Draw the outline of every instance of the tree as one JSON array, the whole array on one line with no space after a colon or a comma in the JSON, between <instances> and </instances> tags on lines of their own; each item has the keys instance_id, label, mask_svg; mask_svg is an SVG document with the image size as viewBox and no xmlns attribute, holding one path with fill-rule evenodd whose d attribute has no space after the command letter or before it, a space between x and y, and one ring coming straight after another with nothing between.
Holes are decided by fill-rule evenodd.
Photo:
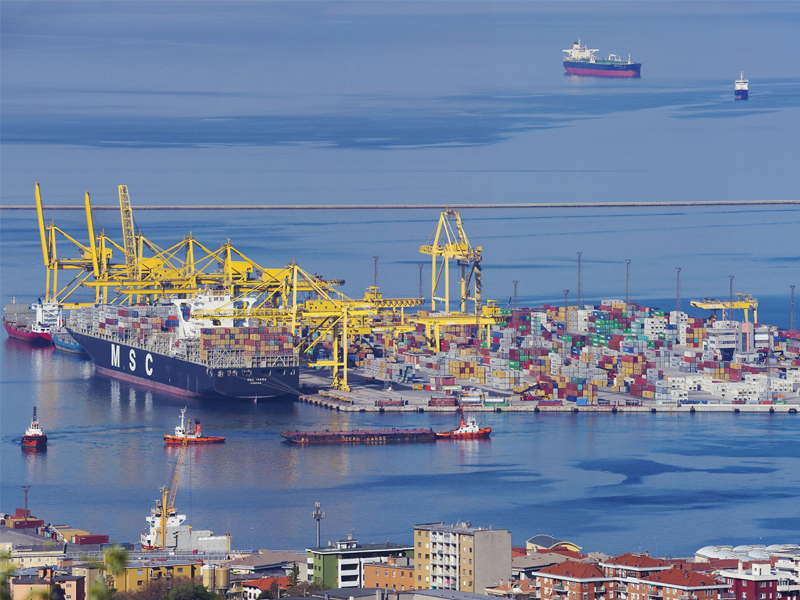
<instances>
[{"instance_id":1,"label":"tree","mask_svg":"<svg viewBox=\"0 0 800 600\"><path fill-rule=\"evenodd\" d=\"M104 572L95 581L87 591L87 596L88 600L112 600L115 591L113 588L113 578L123 572L128 562L129 553L116 545L112 545L103 551L103 563L97 566Z\"/></svg>"},{"instance_id":2,"label":"tree","mask_svg":"<svg viewBox=\"0 0 800 600\"><path fill-rule=\"evenodd\" d=\"M297 586L299 582L299 568L297 563L295 562L293 566L289 576L290 586Z\"/></svg>"},{"instance_id":3,"label":"tree","mask_svg":"<svg viewBox=\"0 0 800 600\"><path fill-rule=\"evenodd\" d=\"M167 593L166 600L218 600L218 596L202 585L197 585L189 584L173 588Z\"/></svg>"},{"instance_id":4,"label":"tree","mask_svg":"<svg viewBox=\"0 0 800 600\"><path fill-rule=\"evenodd\" d=\"M264 589L266 590L262 590L260 594L258 595L257 600L273 600L274 598L273 594L271 589Z\"/></svg>"}]
</instances>

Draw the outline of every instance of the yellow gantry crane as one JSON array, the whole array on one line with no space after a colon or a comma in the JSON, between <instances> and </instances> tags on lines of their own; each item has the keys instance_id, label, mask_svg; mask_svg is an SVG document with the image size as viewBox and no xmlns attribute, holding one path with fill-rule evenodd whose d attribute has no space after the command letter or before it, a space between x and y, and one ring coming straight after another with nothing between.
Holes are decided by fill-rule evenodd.
<instances>
[{"instance_id":1,"label":"yellow gantry crane","mask_svg":"<svg viewBox=\"0 0 800 600\"><path fill-rule=\"evenodd\" d=\"M744 309L745 321L749 323L749 310L752 309L754 314L754 322L758 323L758 301L749 294L737 293L737 299L733 301L723 301L711 299L693 300L690 302L691 306L708 310L713 310L715 319L717 310L723 310L722 320L729 320L731 311L738 309Z\"/></svg>"},{"instance_id":2,"label":"yellow gantry crane","mask_svg":"<svg viewBox=\"0 0 800 600\"><path fill-rule=\"evenodd\" d=\"M432 264L432 276L431 310L435 311L437 301L444 303L444 310L450 313L450 281L449 272L451 260L455 260L457 266L461 267L460 280L460 298L459 313L466 313L466 304L469 297L469 289L472 278L474 277L475 292L472 298L475 303L475 314L480 313L481 297L481 247L472 248L463 227L459 212L450 209L442 211L436 228L425 245L420 246L420 252L431 256ZM443 278L444 296L439 298L436 293Z\"/></svg>"},{"instance_id":3,"label":"yellow gantry crane","mask_svg":"<svg viewBox=\"0 0 800 600\"><path fill-rule=\"evenodd\" d=\"M162 493L161 508L160 533L160 546L163 551L166 547L166 530L168 517L175 512L174 505L178 487L180 480L182 468L185 459L188 443L188 437L184 437L179 451L178 458L171 478L169 490L165 485L160 490ZM191 430L191 419L188 420L186 432Z\"/></svg>"}]
</instances>

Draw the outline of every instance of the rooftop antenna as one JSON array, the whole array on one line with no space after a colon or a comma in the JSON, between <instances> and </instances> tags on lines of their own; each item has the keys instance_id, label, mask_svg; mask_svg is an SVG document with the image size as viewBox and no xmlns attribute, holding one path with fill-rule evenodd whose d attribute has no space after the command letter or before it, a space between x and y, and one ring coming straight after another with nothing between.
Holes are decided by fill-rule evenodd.
<instances>
[{"instance_id":1,"label":"rooftop antenna","mask_svg":"<svg viewBox=\"0 0 800 600\"><path fill-rule=\"evenodd\" d=\"M790 318L789 331L796 331L795 303L795 286L793 283L790 287L791 292L790 309Z\"/></svg>"},{"instance_id":2,"label":"rooftop antenna","mask_svg":"<svg viewBox=\"0 0 800 600\"><path fill-rule=\"evenodd\" d=\"M631 260L626 258L626 293L625 300L626 304L630 304L631 289L630 284L630 264Z\"/></svg>"},{"instance_id":3,"label":"rooftop antenna","mask_svg":"<svg viewBox=\"0 0 800 600\"><path fill-rule=\"evenodd\" d=\"M30 489L30 485L26 486L22 486L25 498L24 503L24 511L25 509L24 517L25 521L24 522L24 532L26 536L27 534L28 512L27 504L28 492Z\"/></svg>"},{"instance_id":4,"label":"rooftop antenna","mask_svg":"<svg viewBox=\"0 0 800 600\"><path fill-rule=\"evenodd\" d=\"M320 546L320 521L325 517L325 513L321 509L321 505L320 501L315 501L315 508L312 513L312 517L316 522L316 547L319 548Z\"/></svg>"},{"instance_id":5,"label":"rooftop antenna","mask_svg":"<svg viewBox=\"0 0 800 600\"><path fill-rule=\"evenodd\" d=\"M676 310L679 314L681 311L681 278L680 280L681 267L677 267L677 285L676 306Z\"/></svg>"},{"instance_id":6,"label":"rooftop antenna","mask_svg":"<svg viewBox=\"0 0 800 600\"><path fill-rule=\"evenodd\" d=\"M378 288L378 256L374 256L374 287Z\"/></svg>"},{"instance_id":7,"label":"rooftop antenna","mask_svg":"<svg viewBox=\"0 0 800 600\"><path fill-rule=\"evenodd\" d=\"M581 260L582 252L577 252L578 260L578 283L577 296L578 310L580 310L583 304L582 289L581 266Z\"/></svg>"},{"instance_id":8,"label":"rooftop antenna","mask_svg":"<svg viewBox=\"0 0 800 600\"><path fill-rule=\"evenodd\" d=\"M515 280L513 281L514 287L514 309L516 310L518 307L518 297L517 290L518 282L519 281Z\"/></svg>"}]
</instances>

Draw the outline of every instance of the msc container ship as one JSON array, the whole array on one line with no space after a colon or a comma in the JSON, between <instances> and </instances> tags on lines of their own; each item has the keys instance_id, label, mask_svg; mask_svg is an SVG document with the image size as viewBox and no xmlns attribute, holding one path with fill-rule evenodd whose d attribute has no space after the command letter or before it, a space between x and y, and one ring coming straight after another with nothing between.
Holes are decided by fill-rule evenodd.
<instances>
[{"instance_id":1,"label":"msc container ship","mask_svg":"<svg viewBox=\"0 0 800 600\"><path fill-rule=\"evenodd\" d=\"M71 315L67 329L70 334L91 357L99 373L182 396L208 396L224 398L270 399L297 393L299 382L299 363L292 337L284 327L212 326L209 320L190 319L193 310L212 310L232 305L229 296L202 296L188 300L175 300L164 305L123 307L104 304L82 309ZM241 324L237 319L220 319L223 325Z\"/></svg>"},{"instance_id":2,"label":"msc container ship","mask_svg":"<svg viewBox=\"0 0 800 600\"><path fill-rule=\"evenodd\" d=\"M612 54L606 59L595 57L594 53L600 51L596 49L589 49L585 46L582 47L579 39L571 49L562 51L569 54L563 58L565 69L569 75L604 77L622 77L631 78L640 77L641 63L632 62L629 54L627 62L617 55Z\"/></svg>"}]
</instances>

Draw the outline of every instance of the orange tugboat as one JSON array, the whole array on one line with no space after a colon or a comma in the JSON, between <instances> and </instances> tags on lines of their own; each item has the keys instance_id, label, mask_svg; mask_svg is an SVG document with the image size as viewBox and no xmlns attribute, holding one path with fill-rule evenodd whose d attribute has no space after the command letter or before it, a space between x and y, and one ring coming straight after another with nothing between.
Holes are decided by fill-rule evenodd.
<instances>
[{"instance_id":1,"label":"orange tugboat","mask_svg":"<svg viewBox=\"0 0 800 600\"><path fill-rule=\"evenodd\" d=\"M46 446L47 442L47 437L43 430L40 427L37 417L37 409L35 405L33 408L33 416L31 424L27 429L22 439L22 444L24 447L41 448Z\"/></svg>"},{"instance_id":2,"label":"orange tugboat","mask_svg":"<svg viewBox=\"0 0 800 600\"><path fill-rule=\"evenodd\" d=\"M489 437L491 433L491 427L480 427L474 417L470 417L465 421L463 414L458 428L454 430L445 432L436 432L436 439L448 439L452 440L465 439L484 439Z\"/></svg>"},{"instance_id":3,"label":"orange tugboat","mask_svg":"<svg viewBox=\"0 0 800 600\"><path fill-rule=\"evenodd\" d=\"M185 416L186 408L181 410L181 418L180 425L176 426L174 435L165 434L164 438L167 445L181 445L185 440L187 444L204 444L221 443L225 442L225 437L213 436L203 436L201 433L201 427L199 419L195 421L193 431L191 418L185 422Z\"/></svg>"}]
</instances>

